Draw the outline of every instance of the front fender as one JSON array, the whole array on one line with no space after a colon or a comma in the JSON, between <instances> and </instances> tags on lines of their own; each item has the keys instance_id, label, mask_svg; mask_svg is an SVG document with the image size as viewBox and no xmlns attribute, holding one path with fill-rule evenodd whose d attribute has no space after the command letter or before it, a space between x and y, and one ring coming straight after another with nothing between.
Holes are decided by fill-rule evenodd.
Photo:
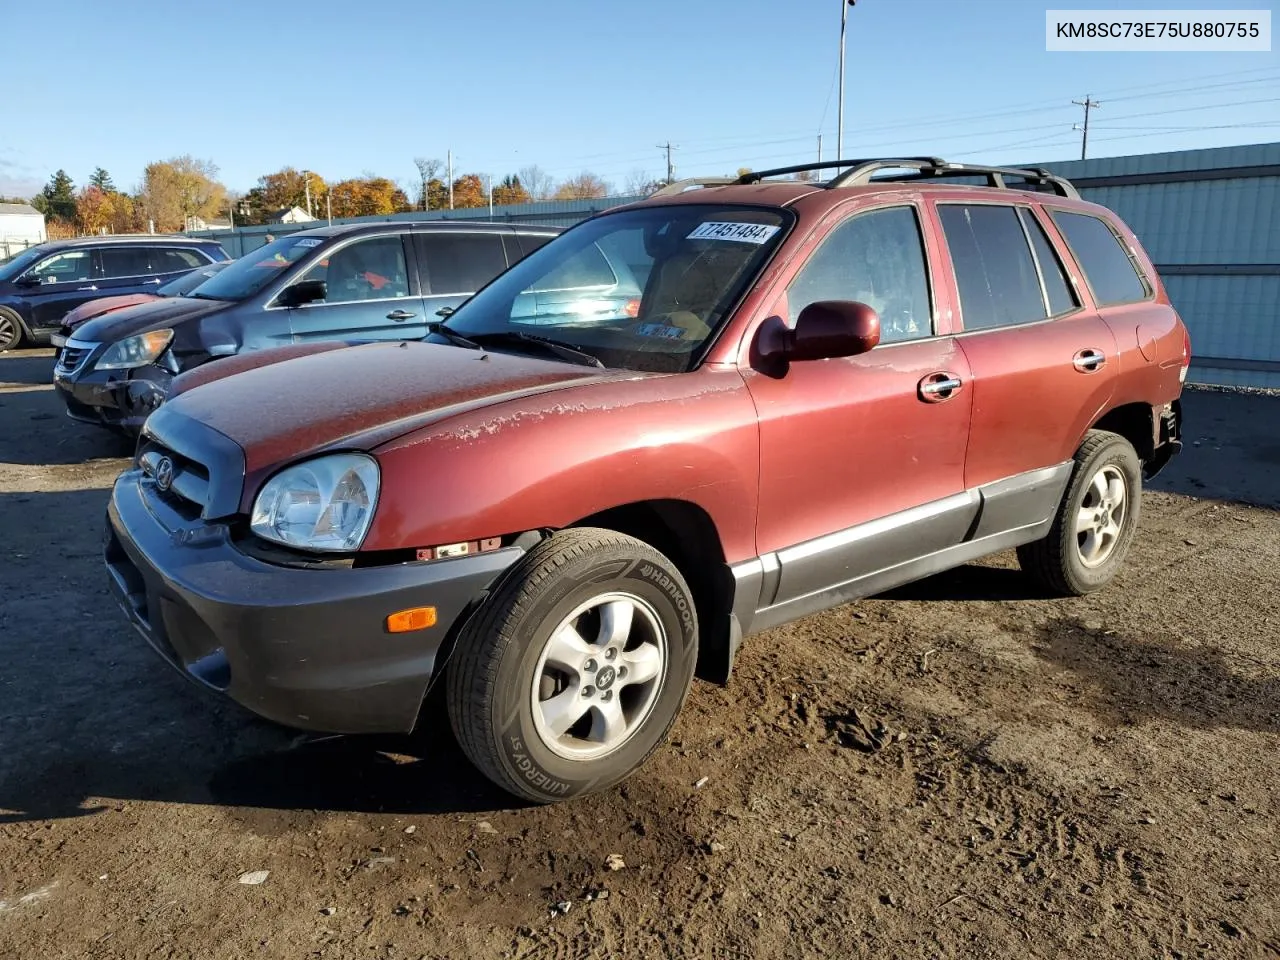
<instances>
[{"instance_id":1,"label":"front fender","mask_svg":"<svg viewBox=\"0 0 1280 960\"><path fill-rule=\"evenodd\" d=\"M738 371L730 367L707 367L690 373L593 383L496 404L437 423L376 448L382 470L382 486L373 524L363 550L418 548L507 535L537 528L560 528L612 507L652 500L682 500L702 507L714 522L728 563L755 556L754 532L759 481L759 434L755 408Z\"/></svg>"}]
</instances>

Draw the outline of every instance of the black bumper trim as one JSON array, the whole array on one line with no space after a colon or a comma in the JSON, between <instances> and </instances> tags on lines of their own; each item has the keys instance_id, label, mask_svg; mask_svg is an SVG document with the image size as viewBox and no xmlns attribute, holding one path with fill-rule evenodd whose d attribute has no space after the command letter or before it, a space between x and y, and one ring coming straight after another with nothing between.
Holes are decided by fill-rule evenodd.
<instances>
[{"instance_id":1,"label":"black bumper trim","mask_svg":"<svg viewBox=\"0 0 1280 960\"><path fill-rule=\"evenodd\" d=\"M186 520L150 490L136 469L116 481L109 504L104 556L116 598L133 625L164 659L203 687L223 692L256 714L291 727L337 733L401 733L413 729L439 653L452 626L504 570L524 554L518 547L430 563L330 570L277 567L243 554L231 541L225 527ZM431 604L438 610L437 626L411 634L388 634L383 627L387 615L400 609ZM197 526L207 531L199 545L179 543L179 537Z\"/></svg>"}]
</instances>

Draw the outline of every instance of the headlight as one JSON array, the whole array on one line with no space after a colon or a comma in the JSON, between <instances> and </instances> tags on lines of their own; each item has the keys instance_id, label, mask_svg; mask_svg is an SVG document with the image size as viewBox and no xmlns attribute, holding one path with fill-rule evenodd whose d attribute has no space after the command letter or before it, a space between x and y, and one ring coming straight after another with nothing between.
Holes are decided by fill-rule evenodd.
<instances>
[{"instance_id":1,"label":"headlight","mask_svg":"<svg viewBox=\"0 0 1280 960\"><path fill-rule=\"evenodd\" d=\"M126 338L111 345L101 358L95 362L94 367L100 370L123 369L134 368L151 363L168 347L173 337L173 329L161 329Z\"/></svg>"},{"instance_id":2,"label":"headlight","mask_svg":"<svg viewBox=\"0 0 1280 960\"><path fill-rule=\"evenodd\" d=\"M257 495L252 513L250 530L261 538L299 549L335 552L352 552L360 547L371 523L379 488L379 469L374 459L364 454L333 454L290 466L271 478Z\"/></svg>"}]
</instances>

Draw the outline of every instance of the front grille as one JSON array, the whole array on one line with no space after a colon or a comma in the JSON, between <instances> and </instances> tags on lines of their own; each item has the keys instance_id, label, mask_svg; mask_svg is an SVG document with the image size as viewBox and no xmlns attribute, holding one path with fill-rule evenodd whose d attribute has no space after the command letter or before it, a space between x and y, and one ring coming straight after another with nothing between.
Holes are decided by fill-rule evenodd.
<instances>
[{"instance_id":1,"label":"front grille","mask_svg":"<svg viewBox=\"0 0 1280 960\"><path fill-rule=\"evenodd\" d=\"M58 361L58 373L65 375L71 375L77 372L93 352L96 345L73 340L68 340L67 344L62 348Z\"/></svg>"},{"instance_id":2,"label":"front grille","mask_svg":"<svg viewBox=\"0 0 1280 960\"><path fill-rule=\"evenodd\" d=\"M191 458L178 453L155 441L147 439L143 441L138 452L137 461L143 473L155 491L191 519L200 518L209 502L210 476L207 466Z\"/></svg>"}]
</instances>

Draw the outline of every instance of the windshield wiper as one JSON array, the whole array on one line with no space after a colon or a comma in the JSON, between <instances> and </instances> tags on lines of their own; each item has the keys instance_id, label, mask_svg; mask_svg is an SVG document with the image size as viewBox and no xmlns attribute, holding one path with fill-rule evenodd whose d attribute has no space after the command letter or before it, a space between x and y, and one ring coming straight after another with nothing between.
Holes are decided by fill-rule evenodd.
<instances>
[{"instance_id":1,"label":"windshield wiper","mask_svg":"<svg viewBox=\"0 0 1280 960\"><path fill-rule=\"evenodd\" d=\"M515 342L536 344L570 362L598 367L604 369L605 365L599 358L586 351L560 341L515 330L507 330L473 334L476 341L487 341L505 343Z\"/></svg>"},{"instance_id":2,"label":"windshield wiper","mask_svg":"<svg viewBox=\"0 0 1280 960\"><path fill-rule=\"evenodd\" d=\"M437 321L427 323L428 333L442 336L455 345L465 348L483 350L482 346L478 343L449 328L443 321Z\"/></svg>"}]
</instances>

